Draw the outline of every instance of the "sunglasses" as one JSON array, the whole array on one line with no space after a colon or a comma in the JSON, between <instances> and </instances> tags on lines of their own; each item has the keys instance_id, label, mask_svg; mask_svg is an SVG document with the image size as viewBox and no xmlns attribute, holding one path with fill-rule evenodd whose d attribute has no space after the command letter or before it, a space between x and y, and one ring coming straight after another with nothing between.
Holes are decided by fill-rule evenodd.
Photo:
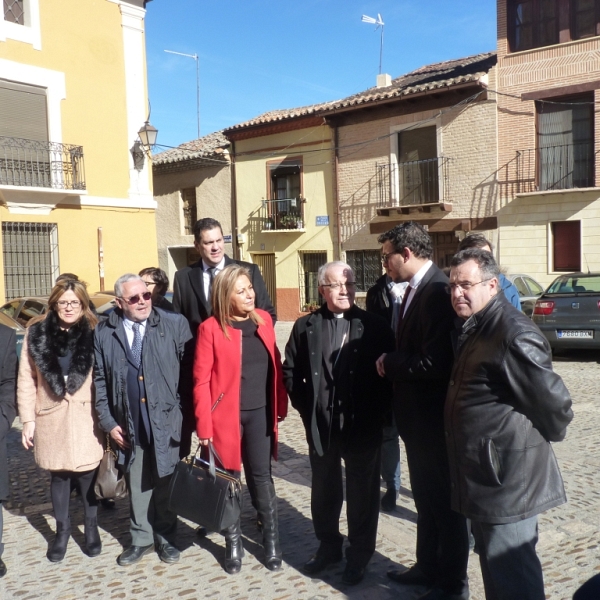
<instances>
[{"instance_id":1,"label":"sunglasses","mask_svg":"<svg viewBox=\"0 0 600 600\"><path fill-rule=\"evenodd\" d=\"M138 303L140 300L140 296L144 301L148 301L150 300L152 295L151 292L145 292L141 294L137 294L127 299L125 298L121 298L121 299L126 301L129 305L133 305Z\"/></svg>"}]
</instances>

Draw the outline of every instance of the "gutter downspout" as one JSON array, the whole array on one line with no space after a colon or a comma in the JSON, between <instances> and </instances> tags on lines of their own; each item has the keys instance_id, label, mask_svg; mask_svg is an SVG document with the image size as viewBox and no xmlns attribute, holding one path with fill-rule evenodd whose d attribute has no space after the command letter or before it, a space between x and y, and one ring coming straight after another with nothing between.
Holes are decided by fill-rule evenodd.
<instances>
[{"instance_id":1,"label":"gutter downspout","mask_svg":"<svg viewBox=\"0 0 600 600\"><path fill-rule=\"evenodd\" d=\"M339 134L337 125L329 122L329 126L333 128L334 153L333 168L334 216L334 260L341 260L342 251L341 240L340 213L339 184L339 163L338 148Z\"/></svg>"},{"instance_id":2,"label":"gutter downspout","mask_svg":"<svg viewBox=\"0 0 600 600\"><path fill-rule=\"evenodd\" d=\"M235 141L230 141L231 145L231 213L232 235L232 243L234 259L240 260L240 255L238 241L238 233L237 206L236 167Z\"/></svg>"}]
</instances>

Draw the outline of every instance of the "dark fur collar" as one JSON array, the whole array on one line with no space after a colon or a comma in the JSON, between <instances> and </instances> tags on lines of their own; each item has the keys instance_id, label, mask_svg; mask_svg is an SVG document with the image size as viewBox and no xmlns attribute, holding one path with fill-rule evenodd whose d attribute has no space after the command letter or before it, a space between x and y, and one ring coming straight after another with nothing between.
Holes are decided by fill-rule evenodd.
<instances>
[{"instance_id":1,"label":"dark fur collar","mask_svg":"<svg viewBox=\"0 0 600 600\"><path fill-rule=\"evenodd\" d=\"M86 319L82 318L76 326L70 328L68 332L60 330L56 313L51 310L43 321L33 324L28 331L28 347L29 353L40 372L55 395L62 398L66 393L73 394L81 388L93 366L94 359L93 340L93 332ZM65 356L69 351L73 352L66 384L59 361L57 356Z\"/></svg>"}]
</instances>

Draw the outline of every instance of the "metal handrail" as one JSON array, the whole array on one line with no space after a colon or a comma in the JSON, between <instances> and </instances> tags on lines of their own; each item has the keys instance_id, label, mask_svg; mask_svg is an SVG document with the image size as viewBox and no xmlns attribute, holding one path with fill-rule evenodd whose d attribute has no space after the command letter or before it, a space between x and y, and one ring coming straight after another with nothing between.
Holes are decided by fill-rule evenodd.
<instances>
[{"instance_id":1,"label":"metal handrail","mask_svg":"<svg viewBox=\"0 0 600 600\"><path fill-rule=\"evenodd\" d=\"M86 190L85 178L83 147L75 145L0 136L0 185L5 185L59 189Z\"/></svg>"}]
</instances>

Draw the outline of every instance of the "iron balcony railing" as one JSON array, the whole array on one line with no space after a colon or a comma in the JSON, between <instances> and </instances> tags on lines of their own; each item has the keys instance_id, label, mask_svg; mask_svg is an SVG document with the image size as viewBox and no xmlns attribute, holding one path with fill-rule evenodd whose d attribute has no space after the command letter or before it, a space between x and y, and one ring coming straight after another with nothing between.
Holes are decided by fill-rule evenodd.
<instances>
[{"instance_id":1,"label":"iron balcony railing","mask_svg":"<svg viewBox=\"0 0 600 600\"><path fill-rule=\"evenodd\" d=\"M394 207L406 207L439 203L441 199L449 197L448 166L450 160L446 157L436 157L436 158L389 164L376 164L378 203L379 208Z\"/></svg>"},{"instance_id":2,"label":"iron balcony railing","mask_svg":"<svg viewBox=\"0 0 600 600\"><path fill-rule=\"evenodd\" d=\"M303 207L304 203L304 199L300 198L290 198L292 199L264 200L258 215L261 222L261 231L284 230L291 230L304 229Z\"/></svg>"},{"instance_id":3,"label":"iron balcony railing","mask_svg":"<svg viewBox=\"0 0 600 600\"><path fill-rule=\"evenodd\" d=\"M517 160L516 164L518 188L520 192L527 192L592 187L595 185L594 150L593 141L566 145L551 146L517 151Z\"/></svg>"},{"instance_id":4,"label":"iron balcony railing","mask_svg":"<svg viewBox=\"0 0 600 600\"><path fill-rule=\"evenodd\" d=\"M84 167L83 147L81 146L0 136L0 185L5 185L77 190L86 190Z\"/></svg>"}]
</instances>

